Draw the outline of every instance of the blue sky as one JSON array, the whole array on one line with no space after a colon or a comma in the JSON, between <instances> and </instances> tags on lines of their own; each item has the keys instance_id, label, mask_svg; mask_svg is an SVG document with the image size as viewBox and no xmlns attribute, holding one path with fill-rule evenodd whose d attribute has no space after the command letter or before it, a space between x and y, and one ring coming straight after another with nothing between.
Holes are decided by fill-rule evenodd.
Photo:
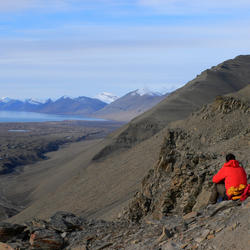
<instances>
[{"instance_id":1,"label":"blue sky","mask_svg":"<svg viewBox=\"0 0 250 250\"><path fill-rule=\"evenodd\" d=\"M30 97L43 99L49 97L56 98L63 95L76 96L84 95L92 97L103 91L110 92L120 96L138 88L147 88L160 91L170 91L181 86L193 78L203 70L240 54L249 54L250 48L250 0L211 0L206 2L195 0L80 0L12 0L0 1L0 78L1 96L24 99Z\"/></svg>"}]
</instances>

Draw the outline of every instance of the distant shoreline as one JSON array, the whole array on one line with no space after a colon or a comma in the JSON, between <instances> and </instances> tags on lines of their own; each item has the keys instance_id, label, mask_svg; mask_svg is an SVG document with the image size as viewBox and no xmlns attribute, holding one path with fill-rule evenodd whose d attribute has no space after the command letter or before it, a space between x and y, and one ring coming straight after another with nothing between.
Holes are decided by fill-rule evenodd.
<instances>
[{"instance_id":1,"label":"distant shoreline","mask_svg":"<svg viewBox=\"0 0 250 250\"><path fill-rule=\"evenodd\" d=\"M33 112L13 111L0 111L0 123L11 122L51 122L71 120L88 121L98 121L102 122L108 120L103 119L88 117L83 116L79 115L61 114L55 114L43 113Z\"/></svg>"}]
</instances>

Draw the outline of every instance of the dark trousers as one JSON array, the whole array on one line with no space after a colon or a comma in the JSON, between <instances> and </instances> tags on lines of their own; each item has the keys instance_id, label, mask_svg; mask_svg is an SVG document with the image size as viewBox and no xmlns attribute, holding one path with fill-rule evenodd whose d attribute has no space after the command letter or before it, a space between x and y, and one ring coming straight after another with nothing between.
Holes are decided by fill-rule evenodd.
<instances>
[{"instance_id":1,"label":"dark trousers","mask_svg":"<svg viewBox=\"0 0 250 250\"><path fill-rule=\"evenodd\" d=\"M209 203L214 204L219 200L227 200L225 185L224 183L220 183L216 184L214 182L212 189L212 193L209 200Z\"/></svg>"}]
</instances>

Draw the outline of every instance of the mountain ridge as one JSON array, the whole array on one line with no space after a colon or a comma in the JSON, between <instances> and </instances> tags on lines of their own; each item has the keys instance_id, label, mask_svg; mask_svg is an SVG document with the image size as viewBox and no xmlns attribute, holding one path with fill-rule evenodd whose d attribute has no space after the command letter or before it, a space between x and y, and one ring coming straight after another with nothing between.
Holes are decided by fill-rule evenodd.
<instances>
[{"instance_id":1,"label":"mountain ridge","mask_svg":"<svg viewBox=\"0 0 250 250\"><path fill-rule=\"evenodd\" d=\"M158 104L151 109L140 115L132 120L118 131L112 138L112 142L108 145L95 156L93 160L99 160L118 150L123 150L129 148L138 143L152 136L168 125L171 122L186 118L193 112L205 104L212 102L215 97L219 95L223 95L240 90L249 84L250 84L250 55L241 55L212 67L212 68L204 71L195 78L179 89L173 92Z\"/></svg>"},{"instance_id":2,"label":"mountain ridge","mask_svg":"<svg viewBox=\"0 0 250 250\"><path fill-rule=\"evenodd\" d=\"M8 98L8 101L0 101L0 110L9 111L19 111L36 112L54 114L61 114L84 115L88 115L102 108L107 105L107 104L97 99L81 96L83 97L72 98L64 96L54 101L49 99L44 102L40 102L34 99L30 98L23 101Z\"/></svg>"}]
</instances>

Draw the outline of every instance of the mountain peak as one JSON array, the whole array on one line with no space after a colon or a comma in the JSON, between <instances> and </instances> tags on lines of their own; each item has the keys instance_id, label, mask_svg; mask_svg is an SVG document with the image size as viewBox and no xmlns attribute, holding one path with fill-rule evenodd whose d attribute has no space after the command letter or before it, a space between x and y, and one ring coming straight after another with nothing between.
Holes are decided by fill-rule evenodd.
<instances>
[{"instance_id":1,"label":"mountain peak","mask_svg":"<svg viewBox=\"0 0 250 250\"><path fill-rule=\"evenodd\" d=\"M0 97L0 102L7 103L12 100L11 98L7 97L2 97L1 99Z\"/></svg>"},{"instance_id":2,"label":"mountain peak","mask_svg":"<svg viewBox=\"0 0 250 250\"><path fill-rule=\"evenodd\" d=\"M146 88L142 88L144 89L138 89L132 92L131 91L131 95L135 95L146 96L144 95L153 96L159 96L163 95L161 93L152 91Z\"/></svg>"},{"instance_id":3,"label":"mountain peak","mask_svg":"<svg viewBox=\"0 0 250 250\"><path fill-rule=\"evenodd\" d=\"M45 101L38 99L32 98L28 98L30 99L26 99L25 102L30 104L37 105L43 104L47 101Z\"/></svg>"},{"instance_id":4,"label":"mountain peak","mask_svg":"<svg viewBox=\"0 0 250 250\"><path fill-rule=\"evenodd\" d=\"M107 92L103 92L95 96L95 98L100 100L104 102L109 104L113 102L119 98L119 97L111 93Z\"/></svg>"}]
</instances>

